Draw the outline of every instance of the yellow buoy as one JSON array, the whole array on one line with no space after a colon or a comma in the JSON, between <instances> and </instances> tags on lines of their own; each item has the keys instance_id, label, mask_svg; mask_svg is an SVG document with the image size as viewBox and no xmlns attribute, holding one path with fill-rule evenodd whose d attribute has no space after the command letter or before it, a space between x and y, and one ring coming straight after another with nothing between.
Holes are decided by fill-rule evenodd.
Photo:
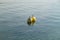
<instances>
[{"instance_id":1,"label":"yellow buoy","mask_svg":"<svg viewBox=\"0 0 60 40\"><path fill-rule=\"evenodd\" d=\"M31 22L36 22L36 17L32 16L31 18Z\"/></svg>"},{"instance_id":2,"label":"yellow buoy","mask_svg":"<svg viewBox=\"0 0 60 40\"><path fill-rule=\"evenodd\" d=\"M36 17L32 16L31 18L30 15L27 21L27 24L31 25L32 24L33 25L36 21Z\"/></svg>"}]
</instances>

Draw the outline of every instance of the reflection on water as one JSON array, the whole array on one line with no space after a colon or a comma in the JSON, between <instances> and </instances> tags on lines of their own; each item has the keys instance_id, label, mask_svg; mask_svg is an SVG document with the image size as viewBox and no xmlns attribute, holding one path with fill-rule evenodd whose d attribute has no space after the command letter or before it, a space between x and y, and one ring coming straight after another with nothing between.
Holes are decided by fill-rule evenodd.
<instances>
[{"instance_id":1,"label":"reflection on water","mask_svg":"<svg viewBox=\"0 0 60 40\"><path fill-rule=\"evenodd\" d=\"M12 2L7 1L9 2L5 2L2 4L0 4L0 40L60 40L60 1L58 0L48 0L50 1L46 0L45 1L43 0L38 1L40 0L30 0L32 1L26 0L27 1L23 0L17 0L13 2L11 1ZM32 14L36 16L37 17L37 21L36 24L35 24L32 26L28 26L26 22L27 18L32 15Z\"/></svg>"}]
</instances>

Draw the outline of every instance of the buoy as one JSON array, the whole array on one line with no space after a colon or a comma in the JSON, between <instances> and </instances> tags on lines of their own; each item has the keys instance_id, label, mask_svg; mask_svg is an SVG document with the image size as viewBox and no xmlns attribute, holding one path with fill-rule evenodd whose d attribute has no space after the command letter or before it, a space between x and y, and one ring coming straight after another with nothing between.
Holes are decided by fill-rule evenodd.
<instances>
[{"instance_id":1,"label":"buoy","mask_svg":"<svg viewBox=\"0 0 60 40\"><path fill-rule=\"evenodd\" d=\"M32 16L31 18L31 22L36 22L36 17Z\"/></svg>"},{"instance_id":2,"label":"buoy","mask_svg":"<svg viewBox=\"0 0 60 40\"><path fill-rule=\"evenodd\" d=\"M29 25L33 25L36 21L36 17L32 16L31 18L30 15L27 21L28 26Z\"/></svg>"}]
</instances>

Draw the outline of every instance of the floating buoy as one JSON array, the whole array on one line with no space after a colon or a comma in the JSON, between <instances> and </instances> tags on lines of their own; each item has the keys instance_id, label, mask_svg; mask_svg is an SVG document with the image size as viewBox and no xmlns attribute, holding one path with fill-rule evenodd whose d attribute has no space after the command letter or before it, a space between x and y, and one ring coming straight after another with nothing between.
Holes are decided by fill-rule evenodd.
<instances>
[{"instance_id":1,"label":"floating buoy","mask_svg":"<svg viewBox=\"0 0 60 40\"><path fill-rule=\"evenodd\" d=\"M30 17L27 19L27 24L29 25L33 25L36 21L36 17L32 16L33 17L28 16Z\"/></svg>"}]
</instances>

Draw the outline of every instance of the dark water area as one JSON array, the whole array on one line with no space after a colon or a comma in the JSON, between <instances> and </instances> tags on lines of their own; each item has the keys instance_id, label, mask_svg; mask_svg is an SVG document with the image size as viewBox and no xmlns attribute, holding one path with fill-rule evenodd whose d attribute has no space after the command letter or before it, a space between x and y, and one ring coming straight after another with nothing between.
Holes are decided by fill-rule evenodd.
<instances>
[{"instance_id":1,"label":"dark water area","mask_svg":"<svg viewBox=\"0 0 60 40\"><path fill-rule=\"evenodd\" d=\"M26 0L27 1L24 0L23 1L9 2L2 2L2 5L0 2L0 40L60 40L60 1L58 0L50 0L48 1L49 0L43 1L37 1L39 0L33 1L35 0L31 1L33 0L30 1ZM26 21L29 16L30 16L33 15L37 18L37 22L32 26L27 25Z\"/></svg>"}]
</instances>

